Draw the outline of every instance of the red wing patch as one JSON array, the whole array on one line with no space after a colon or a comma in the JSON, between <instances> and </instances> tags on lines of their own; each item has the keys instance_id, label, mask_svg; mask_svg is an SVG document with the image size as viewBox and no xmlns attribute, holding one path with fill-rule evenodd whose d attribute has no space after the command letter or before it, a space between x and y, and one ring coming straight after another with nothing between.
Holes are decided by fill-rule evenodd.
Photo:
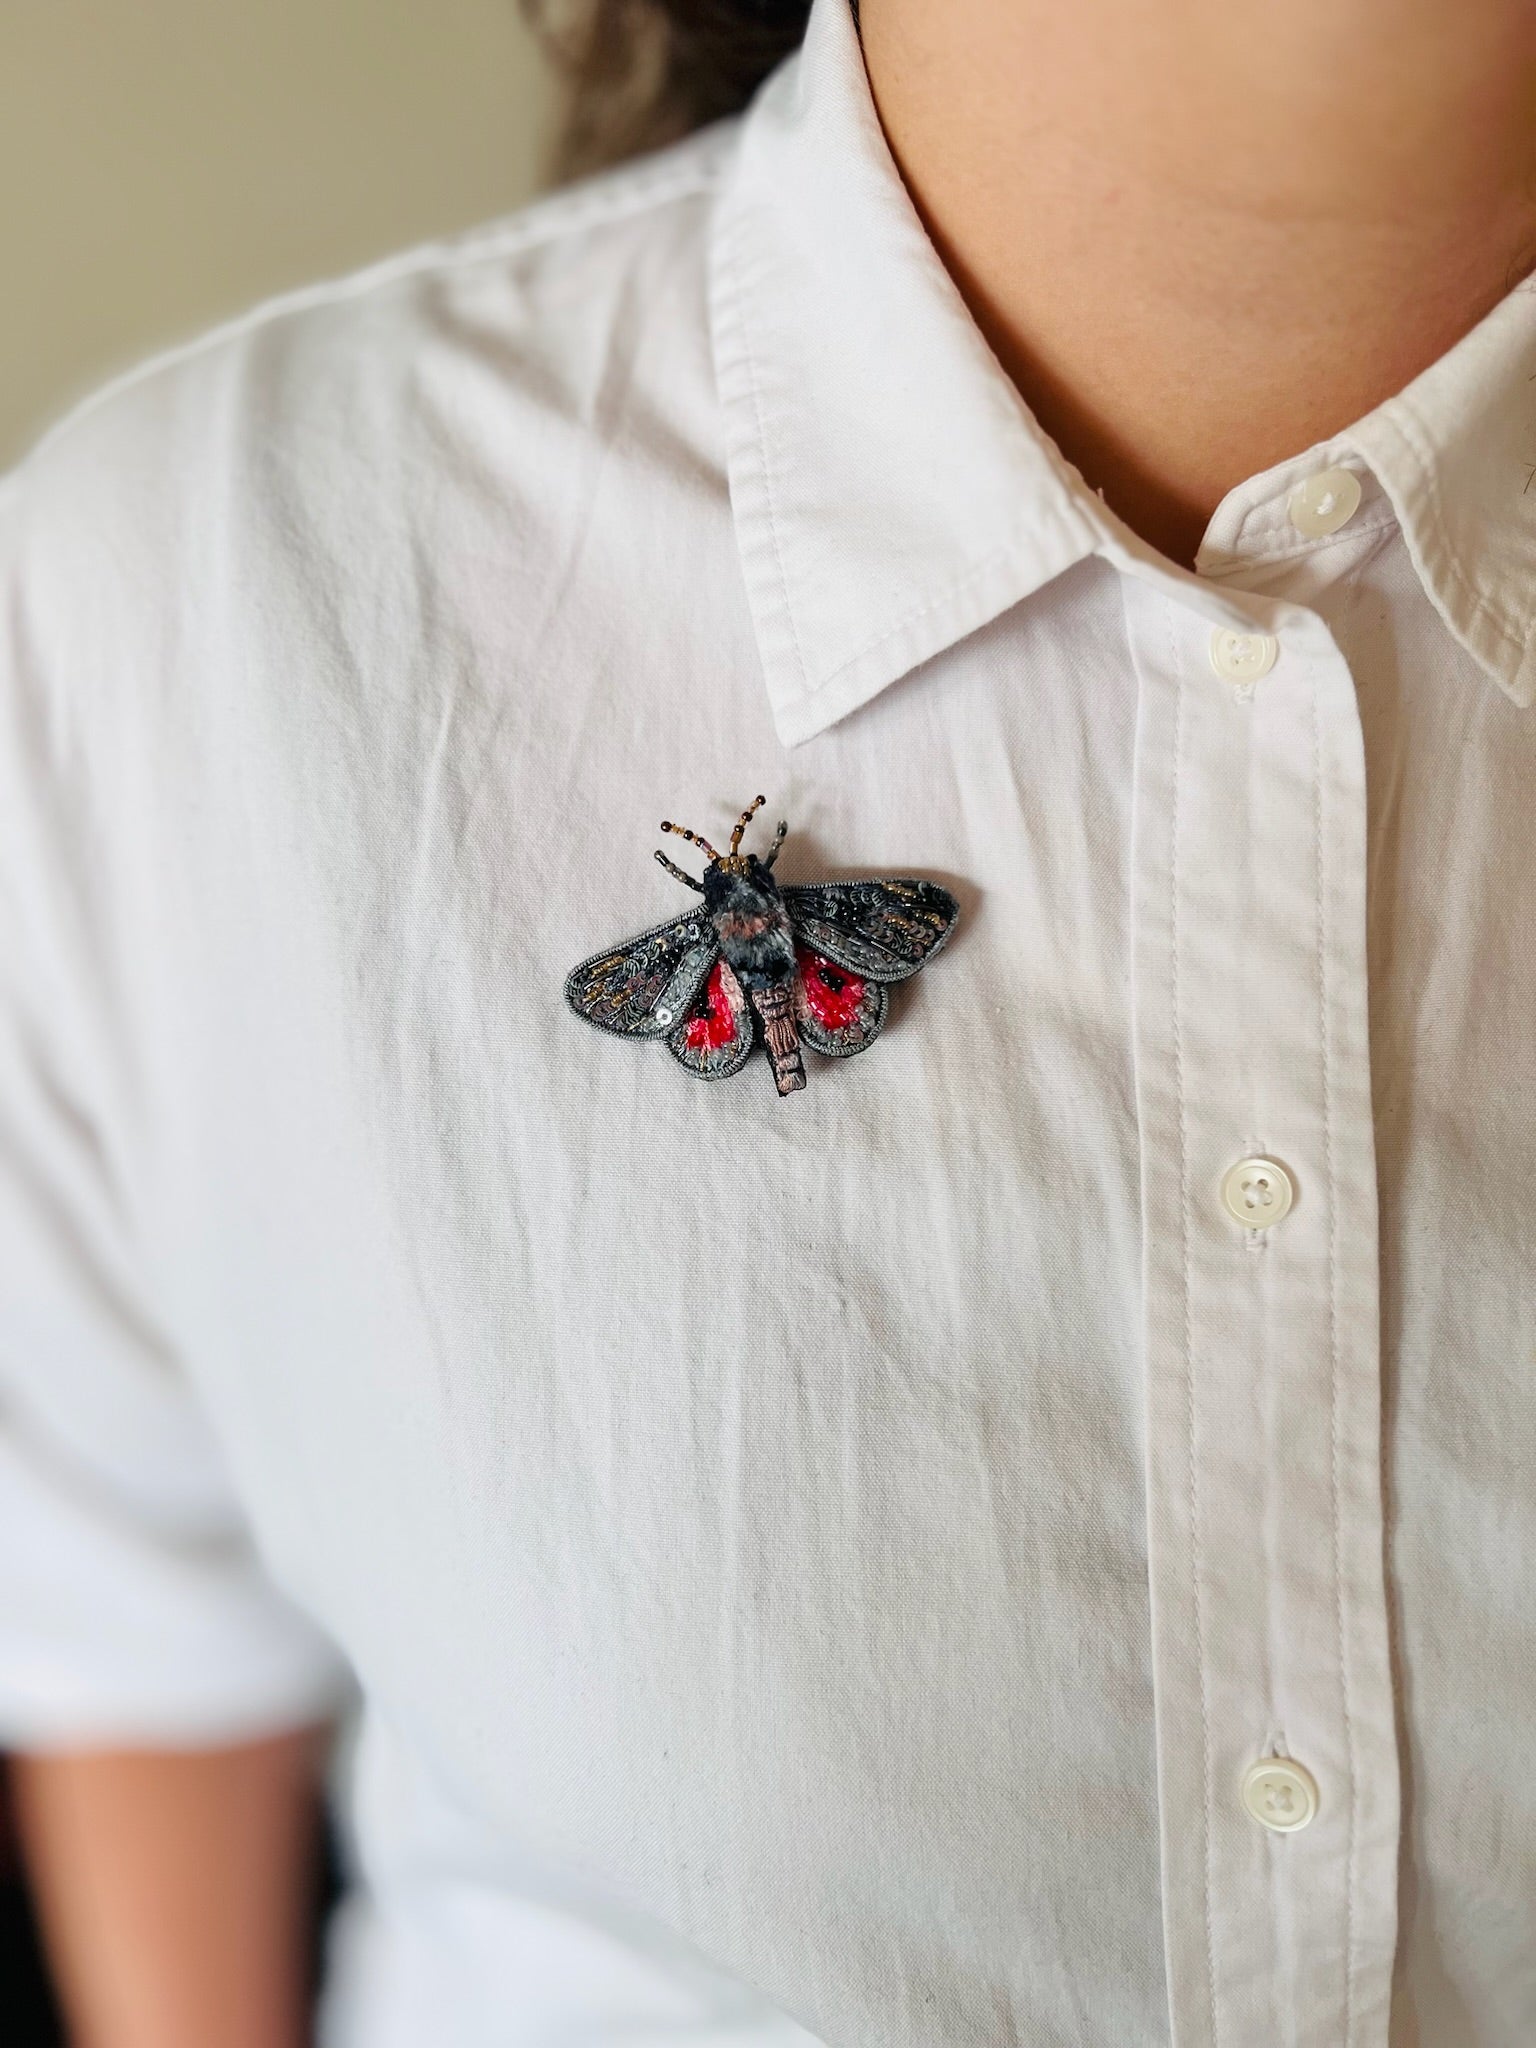
<instances>
[{"instance_id":1,"label":"red wing patch","mask_svg":"<svg viewBox=\"0 0 1536 2048\"><path fill-rule=\"evenodd\" d=\"M717 958L705 983L682 1022L668 1035L667 1044L673 1055L690 1071L703 1078L719 1078L739 1071L755 1044L753 1018L740 983L723 958Z\"/></svg>"},{"instance_id":2,"label":"red wing patch","mask_svg":"<svg viewBox=\"0 0 1536 2048\"><path fill-rule=\"evenodd\" d=\"M723 959L717 958L709 975L703 995L684 1024L684 1042L689 1050L697 1053L717 1050L731 1043L737 1034L738 1020L725 987L724 976L727 971Z\"/></svg>"},{"instance_id":3,"label":"red wing patch","mask_svg":"<svg viewBox=\"0 0 1536 2048\"><path fill-rule=\"evenodd\" d=\"M858 1018L865 991L864 979L834 965L820 954L804 949L796 949L806 1003L816 1020L828 1030L844 1029Z\"/></svg>"},{"instance_id":4,"label":"red wing patch","mask_svg":"<svg viewBox=\"0 0 1536 2048\"><path fill-rule=\"evenodd\" d=\"M885 1020L889 994L884 984L853 973L810 948L796 944L798 972L795 999L797 1021L803 1039L817 1051L833 1057L845 1057L862 1050L874 1040Z\"/></svg>"}]
</instances>

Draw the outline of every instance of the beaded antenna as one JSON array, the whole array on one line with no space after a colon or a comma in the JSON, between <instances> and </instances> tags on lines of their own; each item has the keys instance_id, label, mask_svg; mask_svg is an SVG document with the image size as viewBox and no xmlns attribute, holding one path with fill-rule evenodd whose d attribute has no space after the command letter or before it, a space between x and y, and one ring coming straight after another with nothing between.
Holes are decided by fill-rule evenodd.
<instances>
[{"instance_id":1,"label":"beaded antenna","mask_svg":"<svg viewBox=\"0 0 1536 2048\"><path fill-rule=\"evenodd\" d=\"M741 814L724 855L693 830L664 819L660 829L699 847L709 860L700 880L657 850L655 858L671 875L704 898L700 909L655 926L577 966L565 980L566 999L577 1014L603 1029L634 1038L661 1038L684 1069L703 1079L738 1073L759 1041L764 1045L779 1095L789 1095L807 1085L802 1046L839 1059L867 1049L886 1020L889 985L914 975L948 941L960 911L952 893L930 881L908 877L780 886L771 873L789 828L782 820L765 855L740 852L743 836L766 797L758 795Z\"/></svg>"}]
</instances>

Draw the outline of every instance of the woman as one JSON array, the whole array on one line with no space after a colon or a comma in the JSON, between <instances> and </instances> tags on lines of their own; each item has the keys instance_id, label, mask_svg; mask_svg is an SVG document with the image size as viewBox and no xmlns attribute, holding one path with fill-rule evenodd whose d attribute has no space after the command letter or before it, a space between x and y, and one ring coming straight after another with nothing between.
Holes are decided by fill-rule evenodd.
<instances>
[{"instance_id":1,"label":"woman","mask_svg":"<svg viewBox=\"0 0 1536 2048\"><path fill-rule=\"evenodd\" d=\"M117 387L54 433L6 488L4 889L4 1737L22 1751L34 1853L85 2040L274 2048L298 2038L291 1878L311 1727L355 1684L362 1705L346 1807L358 1874L334 1936L323 2031L340 2045L679 2042L1503 2048L1533 2026L1532 1397L1533 642L1536 30L1519 0L1138 6L814 0L805 37L746 109L480 233L272 305ZM647 76L659 133L725 107L800 30L795 10L679 8L660 44L593 39L621 110ZM795 895L810 882L896 877L907 894Z\"/></svg>"}]
</instances>

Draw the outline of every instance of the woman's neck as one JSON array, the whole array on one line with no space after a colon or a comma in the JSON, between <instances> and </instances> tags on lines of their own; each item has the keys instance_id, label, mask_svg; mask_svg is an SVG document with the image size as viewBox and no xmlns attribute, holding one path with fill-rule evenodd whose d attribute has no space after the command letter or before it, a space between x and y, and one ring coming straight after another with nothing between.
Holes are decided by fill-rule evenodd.
<instances>
[{"instance_id":1,"label":"woman's neck","mask_svg":"<svg viewBox=\"0 0 1536 2048\"><path fill-rule=\"evenodd\" d=\"M1190 563L1212 511L1234 483L1346 427L1443 353L1536 263L1536 11L1527 0L1175 0L861 0L861 29L872 88L892 149L929 231L992 345L1044 427L1125 521L1175 560Z\"/></svg>"}]
</instances>

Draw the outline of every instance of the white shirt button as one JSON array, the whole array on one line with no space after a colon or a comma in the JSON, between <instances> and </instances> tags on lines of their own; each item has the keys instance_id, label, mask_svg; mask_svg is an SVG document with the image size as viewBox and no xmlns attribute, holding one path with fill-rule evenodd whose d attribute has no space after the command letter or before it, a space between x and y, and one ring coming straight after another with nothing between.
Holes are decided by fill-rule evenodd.
<instances>
[{"instance_id":1,"label":"white shirt button","mask_svg":"<svg viewBox=\"0 0 1536 2048\"><path fill-rule=\"evenodd\" d=\"M1305 1827L1315 1815L1318 1805L1318 1789L1310 1773L1292 1759L1267 1756L1250 1765L1242 1779L1242 1799L1249 1814L1268 1829L1278 1832L1293 1832Z\"/></svg>"},{"instance_id":2,"label":"white shirt button","mask_svg":"<svg viewBox=\"0 0 1536 2048\"><path fill-rule=\"evenodd\" d=\"M1267 674L1273 666L1278 654L1278 641L1274 636L1258 633L1246 634L1219 628L1210 636L1210 663L1218 675L1238 683L1251 682Z\"/></svg>"},{"instance_id":3,"label":"white shirt button","mask_svg":"<svg viewBox=\"0 0 1536 2048\"><path fill-rule=\"evenodd\" d=\"M1351 471L1341 468L1331 468L1319 472L1300 483L1290 495L1287 508L1290 521L1295 529L1307 537L1324 537L1342 528L1358 509L1362 494L1359 478Z\"/></svg>"},{"instance_id":4,"label":"white shirt button","mask_svg":"<svg viewBox=\"0 0 1536 2048\"><path fill-rule=\"evenodd\" d=\"M1288 1173L1277 1161L1263 1157L1247 1157L1228 1168L1221 1185L1222 1200L1229 1214L1248 1229L1263 1229L1280 1221L1288 1212L1294 1200L1294 1185Z\"/></svg>"}]
</instances>

